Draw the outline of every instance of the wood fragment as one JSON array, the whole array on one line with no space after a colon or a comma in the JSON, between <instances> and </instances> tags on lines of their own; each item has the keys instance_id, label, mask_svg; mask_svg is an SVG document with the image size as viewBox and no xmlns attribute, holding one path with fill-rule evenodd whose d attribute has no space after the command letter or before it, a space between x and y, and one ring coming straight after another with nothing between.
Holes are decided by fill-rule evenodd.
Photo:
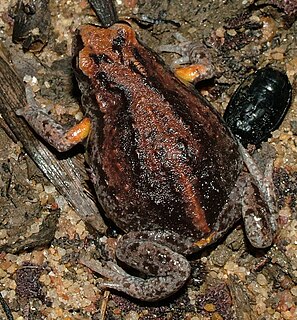
<instances>
[{"instance_id":1,"label":"wood fragment","mask_svg":"<svg viewBox=\"0 0 297 320\"><path fill-rule=\"evenodd\" d=\"M24 51L37 52L41 50L45 46L48 41L49 31L51 19L49 18L51 17L48 4L49 4L49 0L33 0L27 1L19 0L15 6L13 14L14 22L12 38L13 42L18 43L22 43L23 49Z\"/></svg>"},{"instance_id":2,"label":"wood fragment","mask_svg":"<svg viewBox=\"0 0 297 320\"><path fill-rule=\"evenodd\" d=\"M7 320L14 320L13 316L9 307L2 295L0 291L0 302L5 314L7 318Z\"/></svg>"},{"instance_id":3,"label":"wood fragment","mask_svg":"<svg viewBox=\"0 0 297 320\"><path fill-rule=\"evenodd\" d=\"M119 20L117 14L114 3L112 0L89 0L90 5L92 6L98 18L102 24L102 25L106 27L110 26L115 23Z\"/></svg>"}]
</instances>

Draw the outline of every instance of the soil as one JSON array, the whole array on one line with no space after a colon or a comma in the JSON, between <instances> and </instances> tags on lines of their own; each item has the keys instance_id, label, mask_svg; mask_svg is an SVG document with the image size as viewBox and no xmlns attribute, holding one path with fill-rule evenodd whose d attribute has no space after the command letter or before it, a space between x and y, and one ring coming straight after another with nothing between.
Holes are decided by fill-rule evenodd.
<instances>
[{"instance_id":1,"label":"soil","mask_svg":"<svg viewBox=\"0 0 297 320\"><path fill-rule=\"evenodd\" d=\"M290 109L281 125L257 152L259 161L264 163L272 157L274 161L274 180L279 210L279 232L273 246L266 250L256 250L248 244L241 224L237 225L223 240L189 259L193 270L191 278L183 290L165 301L153 304L145 304L113 291L104 291L97 287L100 277L79 263L79 256L82 250L91 251L96 249L102 256L105 243L111 241L105 235L97 233L83 221L31 160L23 149L21 143L15 140L0 118L0 291L15 319L193 319L297 319L297 218L296 202L297 186L297 39L297 6L295 0L281 1L227 0L169 0L165 1L123 0L116 3L120 19L129 19L142 42L160 54L166 64L174 68L174 61L181 57L173 52L163 52L162 46L170 44L177 48L199 48L203 45L208 52L209 62L214 68L214 74L211 79L196 84L196 88L223 114L232 94L247 75L268 65L285 71L293 87L293 97ZM12 3L0 0L0 37L19 75L32 85L41 102L49 106L55 116L65 122L80 118L79 99L71 68L71 44L76 28L85 23L99 24L96 16L86 1L52 0L49 5L51 22L48 31L32 52L23 50L24 43L12 43L13 26ZM6 319L4 311L0 309L0 319Z\"/></svg>"}]
</instances>

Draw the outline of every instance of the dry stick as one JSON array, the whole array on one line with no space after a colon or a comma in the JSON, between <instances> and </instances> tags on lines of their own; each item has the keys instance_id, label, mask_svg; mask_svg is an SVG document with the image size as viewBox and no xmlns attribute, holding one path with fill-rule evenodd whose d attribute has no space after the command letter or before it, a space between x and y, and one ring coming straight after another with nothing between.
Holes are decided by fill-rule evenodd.
<instances>
[{"instance_id":1,"label":"dry stick","mask_svg":"<svg viewBox=\"0 0 297 320\"><path fill-rule=\"evenodd\" d=\"M22 81L8 62L4 55L0 50L0 113L13 133L22 144L25 150L45 175L53 184L60 194L64 196L68 202L83 220L90 224L99 232L105 233L106 227L100 215L97 207L90 194L86 189L83 184L84 177L81 170L82 162L78 157L75 157L58 160L55 154L50 151L36 136L24 120L15 114L15 110L23 108L27 103L25 95L24 85Z\"/></svg>"},{"instance_id":2,"label":"dry stick","mask_svg":"<svg viewBox=\"0 0 297 320\"><path fill-rule=\"evenodd\" d=\"M119 21L118 17L113 0L89 0L90 5L92 6L98 18L101 22L103 26L107 27L110 26L115 23Z\"/></svg>"},{"instance_id":3,"label":"dry stick","mask_svg":"<svg viewBox=\"0 0 297 320\"><path fill-rule=\"evenodd\" d=\"M107 305L109 300L110 295L110 291L109 290L105 290L104 293L102 302L100 310L100 320L105 320L106 318Z\"/></svg>"},{"instance_id":4,"label":"dry stick","mask_svg":"<svg viewBox=\"0 0 297 320\"><path fill-rule=\"evenodd\" d=\"M14 320L13 316L9 307L3 297L0 291L0 302L5 313L5 316L6 314L8 320Z\"/></svg>"}]
</instances>

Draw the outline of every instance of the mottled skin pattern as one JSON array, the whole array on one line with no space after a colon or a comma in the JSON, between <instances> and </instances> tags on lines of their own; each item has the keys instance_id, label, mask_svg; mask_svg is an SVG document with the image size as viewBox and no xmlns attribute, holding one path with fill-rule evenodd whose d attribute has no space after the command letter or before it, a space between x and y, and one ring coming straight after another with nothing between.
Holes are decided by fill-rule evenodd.
<instances>
[{"instance_id":1,"label":"mottled skin pattern","mask_svg":"<svg viewBox=\"0 0 297 320\"><path fill-rule=\"evenodd\" d=\"M165 298L181 288L190 274L190 266L184 255L195 252L217 240L243 216L250 241L255 247L265 247L271 244L276 229L274 216L273 198L252 160L245 150L237 143L220 116L202 97L184 85L167 70L157 56L138 42L133 31L128 25L116 24L109 28L101 28L93 26L83 26L78 30L74 48L74 69L82 94L82 102L86 116L91 120L91 131L88 138L87 151L92 180L99 200L107 216L111 219L126 233L118 242L116 252L117 259L151 277L144 278L131 276L113 262L102 264L91 259L81 258L83 263L111 280L100 285L122 291L141 300L153 301Z\"/></svg>"}]
</instances>

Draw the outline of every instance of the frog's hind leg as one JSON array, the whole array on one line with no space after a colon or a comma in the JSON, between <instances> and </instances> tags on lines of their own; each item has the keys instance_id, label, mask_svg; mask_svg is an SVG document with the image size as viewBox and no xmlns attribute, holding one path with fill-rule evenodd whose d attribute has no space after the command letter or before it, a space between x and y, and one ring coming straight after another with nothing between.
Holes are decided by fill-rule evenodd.
<instances>
[{"instance_id":1,"label":"frog's hind leg","mask_svg":"<svg viewBox=\"0 0 297 320\"><path fill-rule=\"evenodd\" d=\"M249 240L254 247L261 248L265 248L271 245L275 236L277 229L277 210L275 202L274 188L272 178L273 168L272 161L266 165L264 175L259 169L256 163L246 150L241 145L240 147L242 156L250 174L242 175L239 180L242 185L243 191L242 212L246 233Z\"/></svg>"},{"instance_id":2,"label":"frog's hind leg","mask_svg":"<svg viewBox=\"0 0 297 320\"><path fill-rule=\"evenodd\" d=\"M93 259L86 258L82 258L81 262L96 272L110 279L110 281L100 283L100 287L108 287L125 293L131 296L144 301L155 301L163 299L171 295L179 290L183 286L190 275L190 264L184 256L174 251L165 245L154 241L158 236L162 237L161 233L150 231L144 232L131 232L125 235L119 240L116 250L116 255L118 259L146 276L144 277L133 276L129 274L115 263L110 261L104 264ZM149 239L151 235L153 240Z\"/></svg>"}]
</instances>

